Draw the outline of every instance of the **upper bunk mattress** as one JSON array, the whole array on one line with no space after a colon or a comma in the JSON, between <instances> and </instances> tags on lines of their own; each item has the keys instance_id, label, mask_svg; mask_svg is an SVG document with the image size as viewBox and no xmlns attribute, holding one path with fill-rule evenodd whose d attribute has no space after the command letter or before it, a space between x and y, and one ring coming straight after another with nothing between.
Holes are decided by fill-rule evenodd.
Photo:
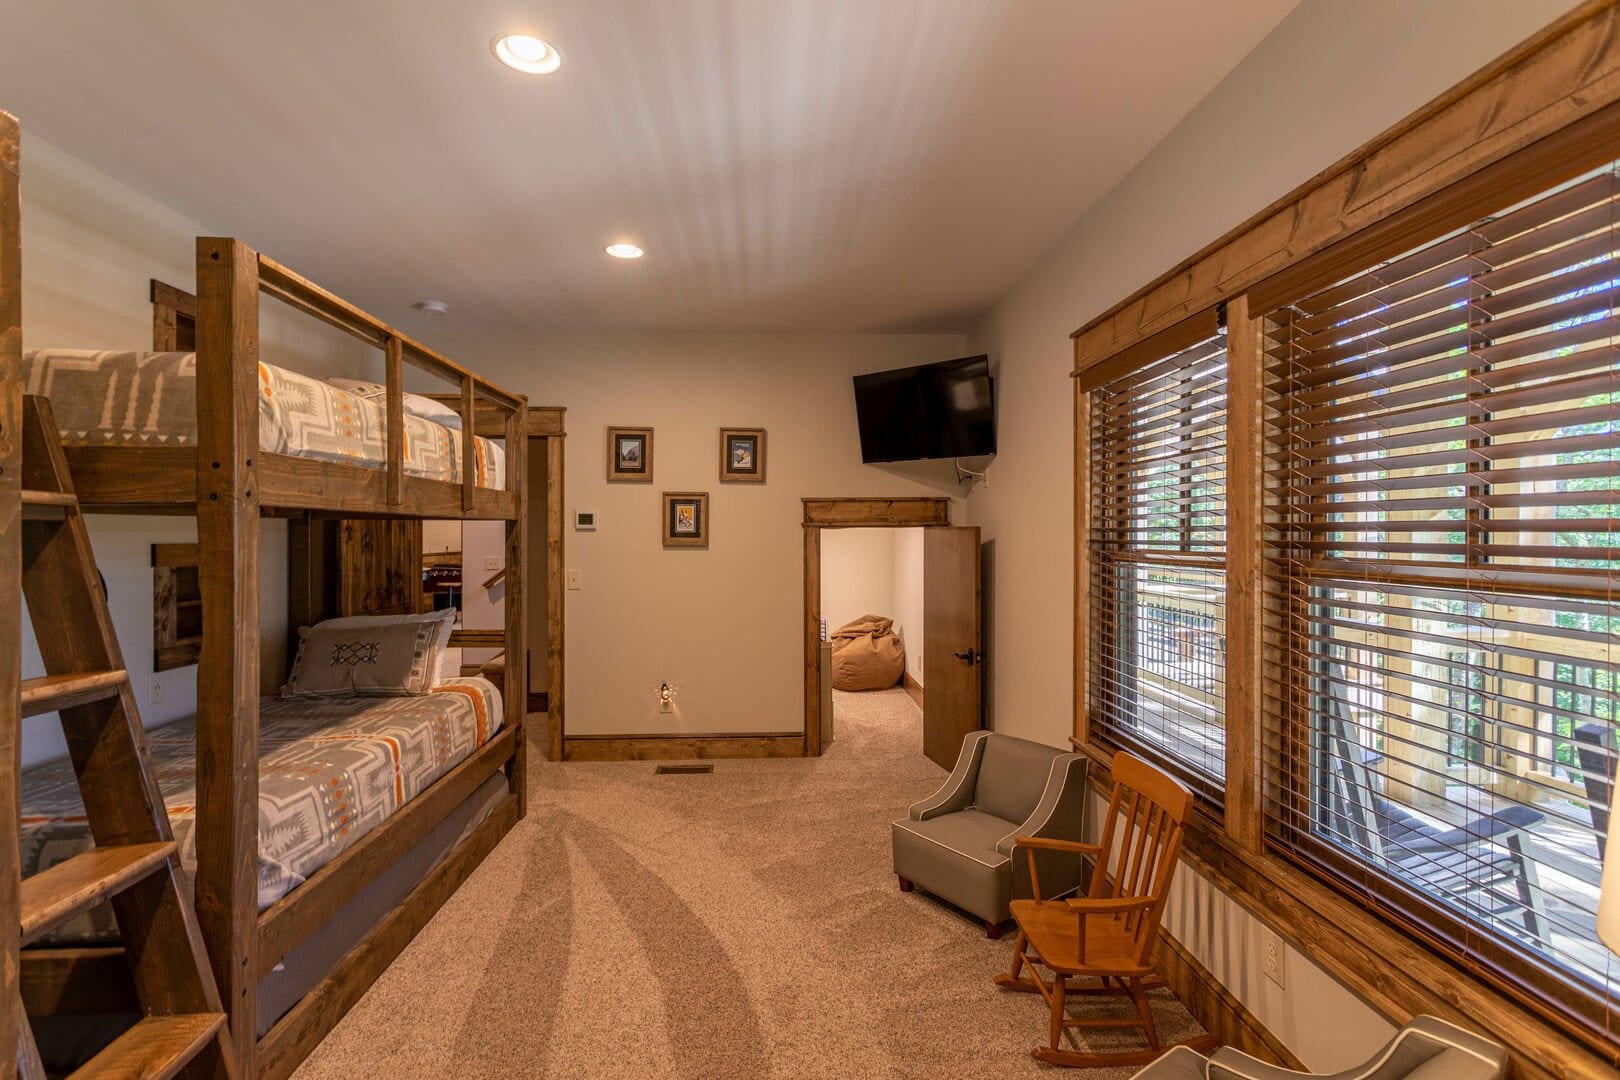
<instances>
[{"instance_id":1,"label":"upper bunk mattress","mask_svg":"<svg viewBox=\"0 0 1620 1080\"><path fill-rule=\"evenodd\" d=\"M24 353L23 392L48 397L64 443L71 445L195 446L197 433L195 353L41 349ZM386 412L383 404L310 377L263 362L259 364L259 447L263 451L382 469L386 458ZM404 473L416 477L460 483L462 433L408 412L404 416ZM505 487L504 448L486 438L474 437L477 487Z\"/></svg>"},{"instance_id":2,"label":"upper bunk mattress","mask_svg":"<svg viewBox=\"0 0 1620 1080\"><path fill-rule=\"evenodd\" d=\"M502 722L501 696L494 685L480 677L447 680L425 695L401 697L260 699L260 736L258 908L264 910L383 822L494 736ZM64 759L23 772L21 843L23 876L45 870L93 846L71 763ZM151 759L188 879L196 870L196 734L194 717L147 731ZM104 905L64 926L52 939L74 941L115 939L118 931Z\"/></svg>"}]
</instances>

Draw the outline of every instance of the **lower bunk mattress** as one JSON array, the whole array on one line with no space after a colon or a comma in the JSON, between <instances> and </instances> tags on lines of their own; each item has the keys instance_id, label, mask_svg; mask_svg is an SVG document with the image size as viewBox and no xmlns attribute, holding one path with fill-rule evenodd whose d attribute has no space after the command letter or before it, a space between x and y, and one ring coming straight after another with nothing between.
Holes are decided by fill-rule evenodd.
<instances>
[{"instance_id":1,"label":"lower bunk mattress","mask_svg":"<svg viewBox=\"0 0 1620 1080\"><path fill-rule=\"evenodd\" d=\"M503 716L500 692L485 678L449 679L425 695L287 700L267 696L260 703L260 738L258 908L264 910L378 826L497 734ZM71 763L64 760L27 770L22 777L21 855L24 877L45 870L92 846ZM188 879L196 870L196 819L195 720L189 718L147 732L151 758ZM50 936L54 943L90 943L118 939L110 908L105 905L77 917Z\"/></svg>"}]
</instances>

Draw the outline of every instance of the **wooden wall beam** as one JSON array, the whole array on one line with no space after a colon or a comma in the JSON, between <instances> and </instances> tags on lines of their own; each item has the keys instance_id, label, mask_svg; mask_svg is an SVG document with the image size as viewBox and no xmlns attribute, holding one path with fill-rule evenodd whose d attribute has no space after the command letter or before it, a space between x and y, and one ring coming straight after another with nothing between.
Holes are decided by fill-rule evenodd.
<instances>
[{"instance_id":1,"label":"wooden wall beam","mask_svg":"<svg viewBox=\"0 0 1620 1080\"><path fill-rule=\"evenodd\" d=\"M1313 254L1584 117L1620 101L1620 18L1613 0L1587 0L1556 22L1088 323L1074 333L1077 372L1243 290L1287 266Z\"/></svg>"},{"instance_id":2,"label":"wooden wall beam","mask_svg":"<svg viewBox=\"0 0 1620 1080\"><path fill-rule=\"evenodd\" d=\"M20 163L20 131L16 118L0 111L0 594L0 639L8 643L21 641L22 594L21 537L21 445L22 419L20 225L19 183ZM0 912L11 913L0 922L0 1056L15 1065L12 1049L18 1045L17 985L18 981L20 856L18 835L21 722L19 714L20 649L8 645L0 651Z\"/></svg>"},{"instance_id":3,"label":"wooden wall beam","mask_svg":"<svg viewBox=\"0 0 1620 1080\"><path fill-rule=\"evenodd\" d=\"M199 303L197 384L198 454L196 497L203 624L214 629L204 635L197 681L197 913L229 1020L239 1076L255 1076L258 837L259 574L258 407L259 285L257 253L236 240L204 237L197 240Z\"/></svg>"},{"instance_id":4,"label":"wooden wall beam","mask_svg":"<svg viewBox=\"0 0 1620 1080\"><path fill-rule=\"evenodd\" d=\"M547 468L546 483L547 558L548 588L547 596L548 706L548 760L563 761L565 732L565 576L565 440L560 429L546 438Z\"/></svg>"},{"instance_id":5,"label":"wooden wall beam","mask_svg":"<svg viewBox=\"0 0 1620 1080\"><path fill-rule=\"evenodd\" d=\"M508 487L517 501L518 514L505 525L504 629L505 667L502 691L507 726L519 733L509 775L512 793L517 797L517 812L520 819L526 814L528 733L526 727L528 704L528 636L527 632L528 544L528 491L527 472L529 444L525 411L521 404L509 417L504 439Z\"/></svg>"}]
</instances>

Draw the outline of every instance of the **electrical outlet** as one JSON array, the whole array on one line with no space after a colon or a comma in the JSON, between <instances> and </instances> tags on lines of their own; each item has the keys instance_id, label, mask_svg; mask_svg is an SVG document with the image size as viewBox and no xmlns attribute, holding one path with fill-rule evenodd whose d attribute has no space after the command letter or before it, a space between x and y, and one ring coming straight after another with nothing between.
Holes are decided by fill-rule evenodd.
<instances>
[{"instance_id":1,"label":"electrical outlet","mask_svg":"<svg viewBox=\"0 0 1620 1080\"><path fill-rule=\"evenodd\" d=\"M1285 967L1286 947L1280 936L1270 929L1262 927L1261 932L1261 941L1262 963L1264 974L1279 987L1286 987Z\"/></svg>"},{"instance_id":2,"label":"electrical outlet","mask_svg":"<svg viewBox=\"0 0 1620 1080\"><path fill-rule=\"evenodd\" d=\"M582 590L582 571L578 569L571 569L567 571L566 586L567 590Z\"/></svg>"},{"instance_id":3,"label":"electrical outlet","mask_svg":"<svg viewBox=\"0 0 1620 1080\"><path fill-rule=\"evenodd\" d=\"M164 698L162 677L154 673L149 680L147 704L158 705L162 703Z\"/></svg>"}]
</instances>

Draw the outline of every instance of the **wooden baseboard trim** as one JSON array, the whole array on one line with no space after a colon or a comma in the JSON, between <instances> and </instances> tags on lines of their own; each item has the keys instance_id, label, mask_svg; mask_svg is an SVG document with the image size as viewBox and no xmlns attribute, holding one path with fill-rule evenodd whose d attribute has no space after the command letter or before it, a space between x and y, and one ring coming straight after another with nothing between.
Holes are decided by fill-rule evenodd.
<instances>
[{"instance_id":1,"label":"wooden baseboard trim","mask_svg":"<svg viewBox=\"0 0 1620 1080\"><path fill-rule=\"evenodd\" d=\"M804 737L799 734L743 734L739 735L602 736L566 736L564 740L564 761L678 760L738 758L783 758L802 757L805 753Z\"/></svg>"},{"instance_id":2,"label":"wooden baseboard trim","mask_svg":"<svg viewBox=\"0 0 1620 1080\"><path fill-rule=\"evenodd\" d=\"M1222 1044L1233 1047L1260 1059L1293 1070L1306 1071L1304 1064L1183 946L1166 933L1161 933L1155 956L1155 964L1173 992L1207 1031L1217 1036Z\"/></svg>"},{"instance_id":3,"label":"wooden baseboard trim","mask_svg":"<svg viewBox=\"0 0 1620 1080\"><path fill-rule=\"evenodd\" d=\"M924 707L924 687L908 672L903 673L902 682L902 687L920 709Z\"/></svg>"},{"instance_id":4,"label":"wooden baseboard trim","mask_svg":"<svg viewBox=\"0 0 1620 1080\"><path fill-rule=\"evenodd\" d=\"M381 918L373 930L343 957L324 979L304 997L258 1041L258 1080L281 1080L290 1075L456 890L515 823L518 817L518 800L510 795L448 855L401 903Z\"/></svg>"}]
</instances>

